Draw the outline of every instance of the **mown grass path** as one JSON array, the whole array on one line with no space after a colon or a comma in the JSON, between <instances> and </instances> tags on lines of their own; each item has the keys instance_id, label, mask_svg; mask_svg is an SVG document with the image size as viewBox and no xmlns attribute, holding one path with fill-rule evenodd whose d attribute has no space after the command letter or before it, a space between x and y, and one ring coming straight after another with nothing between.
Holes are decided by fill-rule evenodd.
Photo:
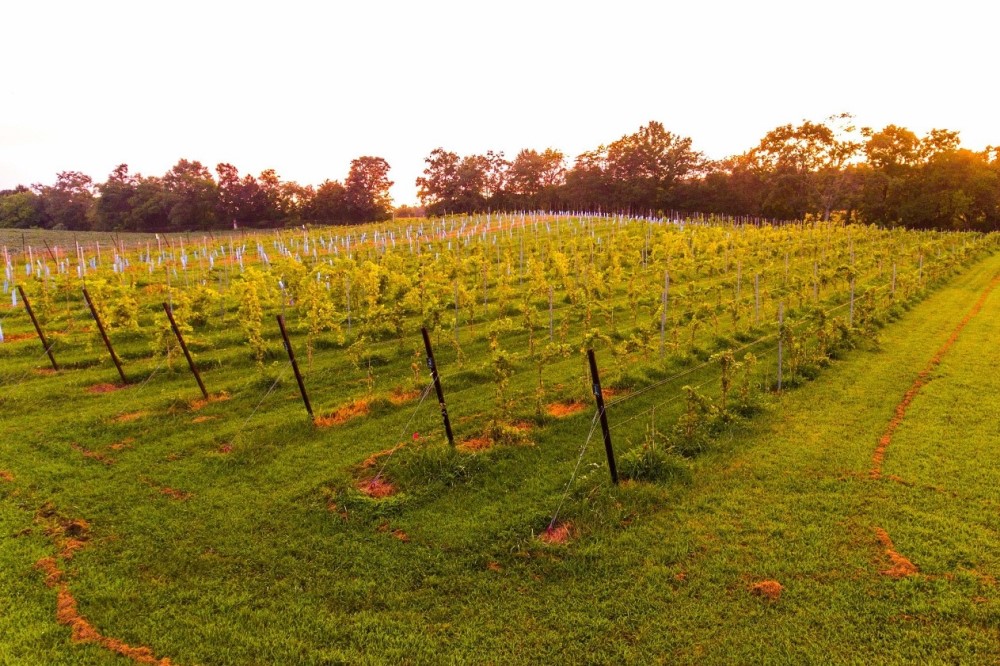
<instances>
[{"instance_id":1,"label":"mown grass path","mask_svg":"<svg viewBox=\"0 0 1000 666\"><path fill-rule=\"evenodd\" d=\"M542 545L529 531L543 527L569 469L565 462L588 427L589 413L538 431L536 447L497 454L467 482L363 518L328 511L317 490L333 475L387 445L374 425L359 424L347 443L303 425L280 424L229 452L192 437L190 428L213 428L192 413L169 414L170 388L150 388L139 405L125 392L91 396L74 384L72 397L47 397L37 421L6 413L0 500L0 664L125 664L99 641L73 643L71 627L57 623L58 589L36 563L63 553L58 582L72 592L76 611L101 634L177 664L537 662L799 663L988 662L1000 661L1000 599L994 578L1000 573L1000 451L999 349L1000 290L991 292L926 378L892 433L879 478L870 475L873 454L905 395L1000 270L1000 256L977 264L882 331L880 351L854 351L813 382L776 398L772 409L695 461L691 484L602 486L603 468L579 483L588 493L571 514L585 529L566 546ZM203 412L232 421L231 403L215 403ZM893 553L916 568L899 577L885 574L899 564ZM81 535L73 520L87 519L86 544L72 545ZM193 422L173 433L178 418ZM49 500L60 514L45 516Z\"/></svg>"},{"instance_id":2,"label":"mown grass path","mask_svg":"<svg viewBox=\"0 0 1000 666\"><path fill-rule=\"evenodd\" d=\"M971 318L913 399L894 433L882 479L870 479L871 455L906 392L1000 270L995 257L973 268L883 332L881 353L859 352L812 384L782 397L777 413L758 422L748 445L726 461L721 474L701 476L679 509L659 514L645 530L662 531L664 544L675 543L686 534L693 547L687 557L673 558L662 545L646 553L649 593L654 594L656 561L663 556L662 578L681 577L666 617L650 622L672 648L669 657L683 661L803 663L856 662L994 662L1000 658L1000 599L994 578L1000 570L998 414L997 339L1000 293L990 292L978 316ZM784 587L779 602L768 602L748 592L752 584L774 579ZM919 573L896 579L890 549L911 561Z\"/></svg>"}]
</instances>

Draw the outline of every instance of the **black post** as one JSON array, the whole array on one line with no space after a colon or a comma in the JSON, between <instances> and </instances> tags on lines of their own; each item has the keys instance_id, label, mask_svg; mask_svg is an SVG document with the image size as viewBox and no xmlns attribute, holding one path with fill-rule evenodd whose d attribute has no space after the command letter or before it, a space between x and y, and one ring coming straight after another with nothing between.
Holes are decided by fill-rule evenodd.
<instances>
[{"instance_id":1,"label":"black post","mask_svg":"<svg viewBox=\"0 0 1000 666\"><path fill-rule=\"evenodd\" d=\"M616 486L618 483L618 477L615 459L605 407L595 355L593 349L588 349L588 358L592 379L592 388L596 402L603 435L607 458L612 481Z\"/></svg>"},{"instance_id":2,"label":"black post","mask_svg":"<svg viewBox=\"0 0 1000 666\"><path fill-rule=\"evenodd\" d=\"M200 374L193 360L180 331L173 317L171 309L165 301L163 307L167 315L170 324L184 354L187 360L189 367L192 372L205 399L208 400L209 396L201 378Z\"/></svg>"},{"instance_id":3,"label":"black post","mask_svg":"<svg viewBox=\"0 0 1000 666\"><path fill-rule=\"evenodd\" d=\"M29 301L21 285L16 285L19 293L37 333L54 370L58 371L59 369L57 364L51 351L51 345L48 343L32 309Z\"/></svg>"},{"instance_id":4,"label":"black post","mask_svg":"<svg viewBox=\"0 0 1000 666\"><path fill-rule=\"evenodd\" d=\"M304 404L311 419L314 419L313 411L307 394L306 389L295 358L294 353L287 334L283 315L278 314L277 318L284 343L287 352L297 381Z\"/></svg>"},{"instance_id":5,"label":"black post","mask_svg":"<svg viewBox=\"0 0 1000 666\"><path fill-rule=\"evenodd\" d=\"M128 384L127 378L123 370L120 360L115 352L98 313L86 288L83 288L83 294L103 340L106 346L124 384Z\"/></svg>"},{"instance_id":6,"label":"black post","mask_svg":"<svg viewBox=\"0 0 1000 666\"><path fill-rule=\"evenodd\" d=\"M429 336L426 328L422 326L421 331L427 355L427 363L430 370L436 393L439 403L442 416L447 437L450 445L455 446L454 438L439 376L434 358Z\"/></svg>"},{"instance_id":7,"label":"black post","mask_svg":"<svg viewBox=\"0 0 1000 666\"><path fill-rule=\"evenodd\" d=\"M57 266L58 268L58 260L46 241L43 240L43 242L49 255Z\"/></svg>"}]
</instances>

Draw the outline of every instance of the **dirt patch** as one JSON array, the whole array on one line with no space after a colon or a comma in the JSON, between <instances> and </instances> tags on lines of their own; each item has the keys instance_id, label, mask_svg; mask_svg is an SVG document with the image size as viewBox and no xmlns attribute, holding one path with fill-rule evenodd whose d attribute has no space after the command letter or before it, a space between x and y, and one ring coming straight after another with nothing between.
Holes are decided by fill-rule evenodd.
<instances>
[{"instance_id":1,"label":"dirt patch","mask_svg":"<svg viewBox=\"0 0 1000 666\"><path fill-rule=\"evenodd\" d=\"M933 371L941 362L944 356L956 342L960 334L967 324L979 313L993 289L1000 283L1000 275L997 275L989 284L969 311L953 330L946 342L937 350L928 363L921 371L896 407L892 418L880 438L872 458L872 468L869 475L873 479L882 479L882 469L886 453L895 432L903 421L908 408L923 386L927 384Z\"/></svg>"},{"instance_id":2,"label":"dirt patch","mask_svg":"<svg viewBox=\"0 0 1000 666\"><path fill-rule=\"evenodd\" d=\"M218 419L219 417L216 415L207 416L209 415L204 415L193 418L191 422L195 424L198 424Z\"/></svg>"},{"instance_id":3,"label":"dirt patch","mask_svg":"<svg viewBox=\"0 0 1000 666\"><path fill-rule=\"evenodd\" d=\"M408 543L410 539L409 535L401 529L392 529L390 524L387 522L382 522L377 528L378 531L382 533L387 533L398 540L404 543Z\"/></svg>"},{"instance_id":4,"label":"dirt patch","mask_svg":"<svg viewBox=\"0 0 1000 666\"><path fill-rule=\"evenodd\" d=\"M584 411L587 405L581 401L572 401L570 402L558 402L547 405L546 412L551 416L558 418L562 418Z\"/></svg>"},{"instance_id":5,"label":"dirt patch","mask_svg":"<svg viewBox=\"0 0 1000 666\"><path fill-rule=\"evenodd\" d=\"M978 571L972 570L972 572L978 579L980 584L984 586L993 588L997 586L997 581L995 577L989 574L983 573Z\"/></svg>"},{"instance_id":6,"label":"dirt patch","mask_svg":"<svg viewBox=\"0 0 1000 666\"><path fill-rule=\"evenodd\" d=\"M59 555L62 559L71 559L76 552L86 547L87 542L81 539L69 538L63 542Z\"/></svg>"},{"instance_id":7,"label":"dirt patch","mask_svg":"<svg viewBox=\"0 0 1000 666\"><path fill-rule=\"evenodd\" d=\"M37 335L33 333L13 333L9 334L4 334L4 343L12 343L37 338Z\"/></svg>"},{"instance_id":8,"label":"dirt patch","mask_svg":"<svg viewBox=\"0 0 1000 666\"><path fill-rule=\"evenodd\" d=\"M749 588L750 593L761 597L773 602L778 601L784 588L778 581L772 580L765 580L752 584Z\"/></svg>"},{"instance_id":9,"label":"dirt patch","mask_svg":"<svg viewBox=\"0 0 1000 666\"><path fill-rule=\"evenodd\" d=\"M552 524L543 532L539 535L539 539L544 543L556 545L567 543L571 538L573 534L573 526L571 522Z\"/></svg>"},{"instance_id":10,"label":"dirt patch","mask_svg":"<svg viewBox=\"0 0 1000 666\"><path fill-rule=\"evenodd\" d=\"M230 396L227 392L223 391L216 394L210 394L207 399L202 398L189 402L189 406L192 411L197 411L209 404L229 400Z\"/></svg>"},{"instance_id":11,"label":"dirt patch","mask_svg":"<svg viewBox=\"0 0 1000 666\"><path fill-rule=\"evenodd\" d=\"M889 569L883 570L880 573L886 576L897 579L915 575L919 572L918 568L908 559L900 554L896 549L891 539L886 531L881 528L875 528L875 533L879 541L885 549L885 554L889 559L892 565Z\"/></svg>"},{"instance_id":12,"label":"dirt patch","mask_svg":"<svg viewBox=\"0 0 1000 666\"><path fill-rule=\"evenodd\" d=\"M400 386L392 390L388 398L391 404L398 406L408 403L417 398L421 395L421 391L418 390L404 391Z\"/></svg>"},{"instance_id":13,"label":"dirt patch","mask_svg":"<svg viewBox=\"0 0 1000 666\"><path fill-rule=\"evenodd\" d=\"M114 443L109 446L110 450L120 451L128 448L132 448L132 444L136 441L135 438L128 437L118 442Z\"/></svg>"},{"instance_id":14,"label":"dirt patch","mask_svg":"<svg viewBox=\"0 0 1000 666\"><path fill-rule=\"evenodd\" d=\"M494 561L489 561L486 566L487 570L494 572L503 572L503 567L498 562Z\"/></svg>"},{"instance_id":15,"label":"dirt patch","mask_svg":"<svg viewBox=\"0 0 1000 666\"><path fill-rule=\"evenodd\" d=\"M897 475L886 475L884 478L887 480L897 483L901 485L909 487L913 487L915 485L913 483Z\"/></svg>"},{"instance_id":16,"label":"dirt patch","mask_svg":"<svg viewBox=\"0 0 1000 666\"><path fill-rule=\"evenodd\" d=\"M0 470L0 481L9 482L13 482L15 478L13 474L6 470Z\"/></svg>"},{"instance_id":17,"label":"dirt patch","mask_svg":"<svg viewBox=\"0 0 1000 666\"><path fill-rule=\"evenodd\" d=\"M224 443L218 447L217 452L224 454L228 454L232 452L234 447L231 443Z\"/></svg>"},{"instance_id":18,"label":"dirt patch","mask_svg":"<svg viewBox=\"0 0 1000 666\"><path fill-rule=\"evenodd\" d=\"M405 442L393 447L373 454L364 460L360 465L361 469L369 469L375 466L381 458L387 457L392 455L404 446Z\"/></svg>"},{"instance_id":19,"label":"dirt patch","mask_svg":"<svg viewBox=\"0 0 1000 666\"><path fill-rule=\"evenodd\" d=\"M52 368L37 368L33 370L34 374L42 376L49 376L57 374L56 370Z\"/></svg>"},{"instance_id":20,"label":"dirt patch","mask_svg":"<svg viewBox=\"0 0 1000 666\"><path fill-rule=\"evenodd\" d=\"M71 637L74 642L96 643L109 650L141 664L155 664L161 666L171 666L171 662L168 658L158 659L149 647L135 647L113 638L105 636L96 629L87 619L80 615L75 597L71 593L66 583L60 581L58 585L56 615L57 622L71 628Z\"/></svg>"},{"instance_id":21,"label":"dirt patch","mask_svg":"<svg viewBox=\"0 0 1000 666\"><path fill-rule=\"evenodd\" d=\"M146 485L155 490L160 494L168 497L174 500L181 501L185 501L189 499L193 496L193 493L178 490L165 485L161 485L147 478L140 477L139 480Z\"/></svg>"},{"instance_id":22,"label":"dirt patch","mask_svg":"<svg viewBox=\"0 0 1000 666\"><path fill-rule=\"evenodd\" d=\"M161 494L169 497L172 499L179 501L185 501L192 497L192 493L178 490L167 486L163 486L158 489Z\"/></svg>"},{"instance_id":23,"label":"dirt patch","mask_svg":"<svg viewBox=\"0 0 1000 666\"><path fill-rule=\"evenodd\" d=\"M61 580L62 574L55 557L46 557L38 560L33 567L41 571L45 574L45 582L46 586L51 588Z\"/></svg>"},{"instance_id":24,"label":"dirt patch","mask_svg":"<svg viewBox=\"0 0 1000 666\"><path fill-rule=\"evenodd\" d=\"M494 442L490 439L486 437L472 437L462 441L456 446L459 450L468 451L482 451L490 449L494 446Z\"/></svg>"},{"instance_id":25,"label":"dirt patch","mask_svg":"<svg viewBox=\"0 0 1000 666\"><path fill-rule=\"evenodd\" d=\"M325 427L340 425L355 418L367 415L370 409L368 400L361 399L342 406L329 415L317 417L314 421L316 426Z\"/></svg>"},{"instance_id":26,"label":"dirt patch","mask_svg":"<svg viewBox=\"0 0 1000 666\"><path fill-rule=\"evenodd\" d=\"M337 503L333 501L328 501L326 507L328 512L337 514L343 521L347 521L349 515L347 509L339 507Z\"/></svg>"},{"instance_id":27,"label":"dirt patch","mask_svg":"<svg viewBox=\"0 0 1000 666\"><path fill-rule=\"evenodd\" d=\"M35 516L35 523L39 525L57 548L58 552L58 558L65 560L71 559L76 552L86 547L89 537L90 527L88 521L81 519L69 519L59 514L52 505L47 503L38 509Z\"/></svg>"},{"instance_id":28,"label":"dirt patch","mask_svg":"<svg viewBox=\"0 0 1000 666\"><path fill-rule=\"evenodd\" d=\"M369 497L376 499L382 499L396 494L397 490L392 483L379 476L377 476L371 479L360 481L357 486L358 490Z\"/></svg>"},{"instance_id":29,"label":"dirt patch","mask_svg":"<svg viewBox=\"0 0 1000 666\"><path fill-rule=\"evenodd\" d=\"M102 383L90 386L85 389L87 393L94 394L103 394L117 391L126 387L126 385L107 383Z\"/></svg>"},{"instance_id":30,"label":"dirt patch","mask_svg":"<svg viewBox=\"0 0 1000 666\"><path fill-rule=\"evenodd\" d=\"M929 370L925 369L919 373L918 377L911 386L895 409L894 415L880 438L872 459L872 469L870 475L873 479L881 478L882 468L886 452L890 444L894 433L905 418L906 411L921 389L927 382Z\"/></svg>"},{"instance_id":31,"label":"dirt patch","mask_svg":"<svg viewBox=\"0 0 1000 666\"><path fill-rule=\"evenodd\" d=\"M122 414L111 419L111 422L116 423L124 423L136 421L146 416L149 413L145 411L139 411L123 414Z\"/></svg>"},{"instance_id":32,"label":"dirt patch","mask_svg":"<svg viewBox=\"0 0 1000 666\"><path fill-rule=\"evenodd\" d=\"M631 391L627 389L609 388L602 388L602 396L604 400L607 400L615 397L628 395Z\"/></svg>"},{"instance_id":33,"label":"dirt patch","mask_svg":"<svg viewBox=\"0 0 1000 666\"><path fill-rule=\"evenodd\" d=\"M103 464L109 466L115 463L115 460L98 452L90 450L76 443L71 443L70 447L85 457L94 460Z\"/></svg>"}]
</instances>

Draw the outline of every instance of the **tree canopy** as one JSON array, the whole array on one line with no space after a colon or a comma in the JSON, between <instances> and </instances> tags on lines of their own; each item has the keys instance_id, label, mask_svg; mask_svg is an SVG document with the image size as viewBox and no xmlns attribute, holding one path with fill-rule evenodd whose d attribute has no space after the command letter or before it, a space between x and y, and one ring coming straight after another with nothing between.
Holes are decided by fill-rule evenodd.
<instances>
[{"instance_id":1,"label":"tree canopy","mask_svg":"<svg viewBox=\"0 0 1000 666\"><path fill-rule=\"evenodd\" d=\"M856 126L849 113L825 119L777 126L746 152L713 162L694 149L692 139L671 133L661 122L651 121L634 132L576 156L571 162L558 148L522 149L510 160L500 150L463 156L438 146L425 159L425 169L415 182L424 212L431 215L520 210L620 211L635 214L657 214L669 211L704 212L774 219L828 218L836 212L851 220L882 225L924 228L1000 230L1000 149L989 147L979 153L962 147L957 132L935 128L922 137L904 127L890 124L880 130ZM122 163L100 184L78 171L59 172L53 185L36 184L0 191L0 227L156 231L242 227L273 227L304 223L347 224L386 219L393 214L389 163L379 156L362 156L352 161L345 180L327 180L315 187L282 180L273 168L256 175L240 173L235 165L220 162L213 171L199 162L182 158L162 177L134 174ZM406 206L404 214L418 212Z\"/></svg>"}]
</instances>

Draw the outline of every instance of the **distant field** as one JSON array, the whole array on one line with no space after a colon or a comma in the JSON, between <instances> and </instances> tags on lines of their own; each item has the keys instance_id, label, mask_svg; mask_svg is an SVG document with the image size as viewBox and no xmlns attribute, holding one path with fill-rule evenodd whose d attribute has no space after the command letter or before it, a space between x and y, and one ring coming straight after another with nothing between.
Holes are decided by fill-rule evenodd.
<instances>
[{"instance_id":1,"label":"distant field","mask_svg":"<svg viewBox=\"0 0 1000 666\"><path fill-rule=\"evenodd\" d=\"M126 238L133 242L155 241L157 234L132 233L122 234L115 232L71 231L54 231L38 229L0 229L0 245L6 245L12 251L20 251L24 248L32 246L41 252L45 252L44 243L66 247L72 247L75 242L87 244L102 243L106 246L113 244L119 238ZM187 234L171 234L168 236L182 237ZM165 239L169 234L159 234Z\"/></svg>"},{"instance_id":2,"label":"distant field","mask_svg":"<svg viewBox=\"0 0 1000 666\"><path fill-rule=\"evenodd\" d=\"M173 237L52 234L0 234L8 253L0 328L0 655L13 664L173 663L178 664L666 661L687 663L990 662L1000 659L998 574L996 353L998 237L817 224L765 227L607 217L480 216L345 228ZM621 483L611 484L585 353L595 349ZM422 325L432 341L456 446L448 446L420 335ZM211 396L204 401L162 311L171 305ZM316 419L307 416L275 320L284 317ZM86 284L129 382L123 386L81 294ZM61 370L52 371L15 286L29 296Z\"/></svg>"}]
</instances>

